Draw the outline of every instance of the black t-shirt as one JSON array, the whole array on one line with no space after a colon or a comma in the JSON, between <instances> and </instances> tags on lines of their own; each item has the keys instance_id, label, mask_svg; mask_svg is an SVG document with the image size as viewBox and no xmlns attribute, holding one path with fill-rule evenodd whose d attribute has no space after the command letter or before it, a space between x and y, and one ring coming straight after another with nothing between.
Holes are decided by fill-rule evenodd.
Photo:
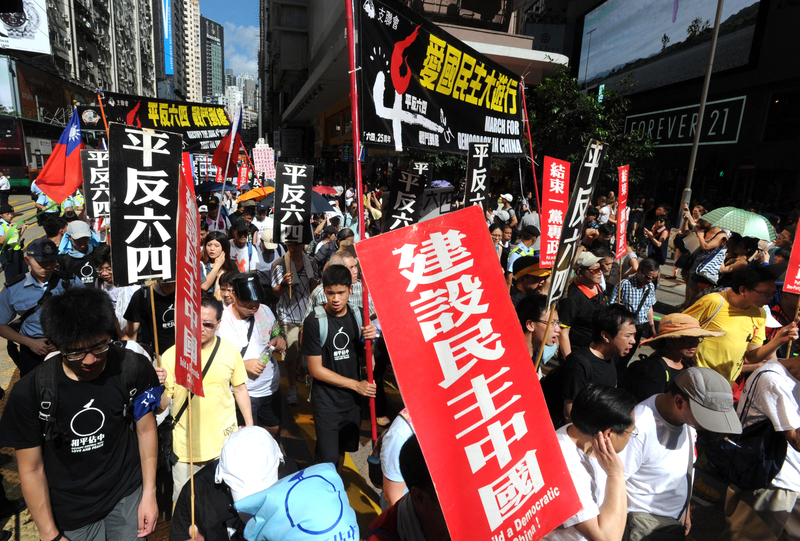
<instances>
[{"instance_id":1,"label":"black t-shirt","mask_svg":"<svg viewBox=\"0 0 800 541\"><path fill-rule=\"evenodd\" d=\"M59 266L62 270L70 272L83 282L84 286L92 286L97 275L95 266L92 260L91 255L87 255L82 258L76 258L67 254L59 255Z\"/></svg>"},{"instance_id":2,"label":"black t-shirt","mask_svg":"<svg viewBox=\"0 0 800 541\"><path fill-rule=\"evenodd\" d=\"M154 342L152 330L153 320L151 313L150 287L143 287L134 293L124 315L125 319L140 324L137 336L137 343L154 352ZM160 354L175 345L175 292L165 296L160 294L155 290L154 299Z\"/></svg>"},{"instance_id":3,"label":"black t-shirt","mask_svg":"<svg viewBox=\"0 0 800 541\"><path fill-rule=\"evenodd\" d=\"M122 415L130 394L122 379L121 364L125 350L113 347L109 350L106 368L94 381L80 382L71 379L61 370L57 370L58 399L57 408L57 427L62 435L59 442L44 443L42 433L42 427L38 418L39 406L35 383L36 370L28 374L13 386L0 423L0 445L24 450L42 445L45 473L48 482L52 508L58 528L69 530L77 529L105 517L121 499L133 493L142 483L141 465L136 433L128 428L128 422ZM136 396L158 385L158 378L151 364L142 356L136 354L137 366Z\"/></svg>"},{"instance_id":4,"label":"black t-shirt","mask_svg":"<svg viewBox=\"0 0 800 541\"><path fill-rule=\"evenodd\" d=\"M562 325L570 328L569 335L570 344L573 351L579 347L589 347L592 341L592 318L594 313L607 305L605 294L596 287L598 293L590 299L574 281L568 288L567 296L558 304L558 312Z\"/></svg>"},{"instance_id":5,"label":"black t-shirt","mask_svg":"<svg viewBox=\"0 0 800 541\"><path fill-rule=\"evenodd\" d=\"M527 295L516 287L517 286L512 286L510 296L513 306L516 307L519 302Z\"/></svg>"},{"instance_id":6,"label":"black t-shirt","mask_svg":"<svg viewBox=\"0 0 800 541\"><path fill-rule=\"evenodd\" d=\"M656 394L665 393L681 370L670 367L659 355L655 355L633 362L620 376L619 387L628 391L636 397L637 401L641 402Z\"/></svg>"},{"instance_id":7,"label":"black t-shirt","mask_svg":"<svg viewBox=\"0 0 800 541\"><path fill-rule=\"evenodd\" d=\"M303 325L303 340L301 353L308 356L322 356L322 366L340 375L357 381L361 380L358 354L361 347L360 331L354 316L348 306L348 312L342 317L327 316L328 327L326 344L320 345L319 321L313 312L306 318ZM361 404L360 394L353 391L315 380L312 391L312 405L314 409L329 412L338 412L347 411Z\"/></svg>"}]
</instances>

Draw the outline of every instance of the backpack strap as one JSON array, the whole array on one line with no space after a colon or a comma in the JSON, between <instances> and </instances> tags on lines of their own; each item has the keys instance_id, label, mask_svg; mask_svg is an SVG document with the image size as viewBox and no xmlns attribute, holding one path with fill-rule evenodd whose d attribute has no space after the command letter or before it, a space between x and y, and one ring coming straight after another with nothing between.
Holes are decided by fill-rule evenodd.
<instances>
[{"instance_id":1,"label":"backpack strap","mask_svg":"<svg viewBox=\"0 0 800 541\"><path fill-rule=\"evenodd\" d=\"M221 339L217 336L215 345L213 350L208 360L205 365L201 377L201 381L205 377L213 361L221 343ZM174 419L172 424L177 425L179 420L188 406L189 401L195 396L190 392L189 394L189 398L183 403L181 408ZM249 344L249 338L248 341Z\"/></svg>"},{"instance_id":2,"label":"backpack strap","mask_svg":"<svg viewBox=\"0 0 800 541\"><path fill-rule=\"evenodd\" d=\"M56 415L58 399L57 373L61 360L61 356L55 356L45 360L35 373L35 394L39 402L39 411L38 415L43 437L45 442L50 442L56 440L61 435L56 425Z\"/></svg>"},{"instance_id":3,"label":"backpack strap","mask_svg":"<svg viewBox=\"0 0 800 541\"><path fill-rule=\"evenodd\" d=\"M247 244L248 248L248 268L250 264L252 259L253 248L252 243L248 242Z\"/></svg>"},{"instance_id":4,"label":"backpack strap","mask_svg":"<svg viewBox=\"0 0 800 541\"><path fill-rule=\"evenodd\" d=\"M328 333L328 328L327 313L324 307L319 305L314 307L314 313L315 317L318 321L319 327L320 342L320 346L323 347L326 342Z\"/></svg>"},{"instance_id":5,"label":"backpack strap","mask_svg":"<svg viewBox=\"0 0 800 541\"><path fill-rule=\"evenodd\" d=\"M139 394L137 388L139 372L139 363L136 357L136 353L126 348L121 348L123 354L121 371L123 384L128 394L128 400L123 409L123 417L129 420L132 429L133 426L134 401Z\"/></svg>"}]
</instances>

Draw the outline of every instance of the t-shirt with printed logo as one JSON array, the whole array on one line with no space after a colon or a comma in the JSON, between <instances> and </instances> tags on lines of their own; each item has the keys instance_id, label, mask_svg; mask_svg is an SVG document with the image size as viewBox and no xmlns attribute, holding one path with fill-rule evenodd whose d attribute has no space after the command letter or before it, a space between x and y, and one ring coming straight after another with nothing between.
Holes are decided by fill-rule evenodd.
<instances>
[{"instance_id":1,"label":"t-shirt with printed logo","mask_svg":"<svg viewBox=\"0 0 800 541\"><path fill-rule=\"evenodd\" d=\"M325 345L320 343L319 321L313 312L305 321L303 327L302 354L309 356L322 356L322 366L340 375L357 381L361 380L358 353L362 347L360 333L354 315L348 311L344 316L338 317L327 315L328 329ZM312 389L312 405L316 409L333 412L347 411L360 404L360 395L353 391L315 380Z\"/></svg>"}]
</instances>

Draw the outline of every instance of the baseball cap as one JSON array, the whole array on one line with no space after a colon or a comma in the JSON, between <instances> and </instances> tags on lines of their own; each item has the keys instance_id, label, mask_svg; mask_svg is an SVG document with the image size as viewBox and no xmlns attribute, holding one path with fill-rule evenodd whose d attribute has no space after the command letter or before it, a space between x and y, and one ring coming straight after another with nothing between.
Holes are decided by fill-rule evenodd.
<instances>
[{"instance_id":1,"label":"baseball cap","mask_svg":"<svg viewBox=\"0 0 800 541\"><path fill-rule=\"evenodd\" d=\"M208 206L206 205L200 205L198 209L198 212L202 213L203 212L208 212Z\"/></svg>"},{"instance_id":2,"label":"baseball cap","mask_svg":"<svg viewBox=\"0 0 800 541\"><path fill-rule=\"evenodd\" d=\"M513 196L510 194L501 194L501 198L509 202L512 202L513 200Z\"/></svg>"},{"instance_id":3,"label":"baseball cap","mask_svg":"<svg viewBox=\"0 0 800 541\"><path fill-rule=\"evenodd\" d=\"M523 228L523 232L528 233L528 234L537 237L541 236L540 235L540 231L536 226L532 225L527 225Z\"/></svg>"},{"instance_id":4,"label":"baseball cap","mask_svg":"<svg viewBox=\"0 0 800 541\"><path fill-rule=\"evenodd\" d=\"M592 266L603 259L587 251L583 251L578 257L574 268L587 268Z\"/></svg>"},{"instance_id":5,"label":"baseball cap","mask_svg":"<svg viewBox=\"0 0 800 541\"><path fill-rule=\"evenodd\" d=\"M259 427L245 427L230 435L224 442L215 474L215 483L224 482L230 489L234 502L267 489L278 481L278 465L283 462L283 455L275 439L265 430Z\"/></svg>"},{"instance_id":6,"label":"baseball cap","mask_svg":"<svg viewBox=\"0 0 800 541\"><path fill-rule=\"evenodd\" d=\"M250 224L243 219L239 219L232 225L232 230L236 232L244 232L249 231Z\"/></svg>"},{"instance_id":7,"label":"baseball cap","mask_svg":"<svg viewBox=\"0 0 800 541\"><path fill-rule=\"evenodd\" d=\"M741 424L735 410L731 388L729 381L717 372L711 369L703 367L690 367L680 372L675 379L676 385L690 398L689 402L690 408L700 428L713 432L723 434L738 434L742 432Z\"/></svg>"},{"instance_id":8,"label":"baseball cap","mask_svg":"<svg viewBox=\"0 0 800 541\"><path fill-rule=\"evenodd\" d=\"M46 262L57 261L57 247L52 241L46 238L40 238L32 241L28 244L25 253L27 256L32 257L39 263Z\"/></svg>"},{"instance_id":9,"label":"baseball cap","mask_svg":"<svg viewBox=\"0 0 800 541\"><path fill-rule=\"evenodd\" d=\"M552 269L542 269L540 266L540 258L537 256L523 256L516 260L513 265L513 270L514 278L518 280L527 275L545 278L552 273Z\"/></svg>"},{"instance_id":10,"label":"baseball cap","mask_svg":"<svg viewBox=\"0 0 800 541\"><path fill-rule=\"evenodd\" d=\"M495 212L495 216L503 222L507 222L509 220L510 216L508 212L503 210L500 210Z\"/></svg>"},{"instance_id":11,"label":"baseball cap","mask_svg":"<svg viewBox=\"0 0 800 541\"><path fill-rule=\"evenodd\" d=\"M264 248L270 250L275 250L279 245L273 242L273 229L267 229L262 232L261 237L261 241Z\"/></svg>"},{"instance_id":12,"label":"baseball cap","mask_svg":"<svg viewBox=\"0 0 800 541\"><path fill-rule=\"evenodd\" d=\"M255 207L257 204L255 200L251 199L250 199L243 202L242 203L244 207Z\"/></svg>"},{"instance_id":13,"label":"baseball cap","mask_svg":"<svg viewBox=\"0 0 800 541\"><path fill-rule=\"evenodd\" d=\"M9 204L3 204L1 205L0 206L0 214L12 213L15 212L13 207Z\"/></svg>"},{"instance_id":14,"label":"baseball cap","mask_svg":"<svg viewBox=\"0 0 800 541\"><path fill-rule=\"evenodd\" d=\"M260 211L265 211L269 209L269 208L265 203L261 202L260 201L257 205L257 210Z\"/></svg>"},{"instance_id":15,"label":"baseball cap","mask_svg":"<svg viewBox=\"0 0 800 541\"><path fill-rule=\"evenodd\" d=\"M91 237L91 233L88 224L80 220L76 220L69 223L67 228L67 232L71 238L77 239Z\"/></svg>"}]
</instances>

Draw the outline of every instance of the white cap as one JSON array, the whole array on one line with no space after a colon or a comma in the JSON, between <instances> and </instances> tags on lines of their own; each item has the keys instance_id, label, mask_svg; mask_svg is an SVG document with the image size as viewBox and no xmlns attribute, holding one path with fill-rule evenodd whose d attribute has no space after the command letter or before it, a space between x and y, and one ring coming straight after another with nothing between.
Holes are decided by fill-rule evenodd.
<instances>
[{"instance_id":1,"label":"white cap","mask_svg":"<svg viewBox=\"0 0 800 541\"><path fill-rule=\"evenodd\" d=\"M223 482L230 488L234 502L267 489L278 481L278 465L283 462L283 455L275 439L263 428L253 426L242 428L228 437L223 445L215 476L215 483Z\"/></svg>"},{"instance_id":2,"label":"white cap","mask_svg":"<svg viewBox=\"0 0 800 541\"><path fill-rule=\"evenodd\" d=\"M513 202L513 196L510 194L501 194L501 198L509 202Z\"/></svg>"},{"instance_id":3,"label":"white cap","mask_svg":"<svg viewBox=\"0 0 800 541\"><path fill-rule=\"evenodd\" d=\"M198 209L198 212L208 212L208 208L207 205L200 205Z\"/></svg>"},{"instance_id":4,"label":"white cap","mask_svg":"<svg viewBox=\"0 0 800 541\"><path fill-rule=\"evenodd\" d=\"M498 218L503 222L507 222L510 218L510 216L508 212L503 210L500 210L495 212L494 216Z\"/></svg>"}]
</instances>

